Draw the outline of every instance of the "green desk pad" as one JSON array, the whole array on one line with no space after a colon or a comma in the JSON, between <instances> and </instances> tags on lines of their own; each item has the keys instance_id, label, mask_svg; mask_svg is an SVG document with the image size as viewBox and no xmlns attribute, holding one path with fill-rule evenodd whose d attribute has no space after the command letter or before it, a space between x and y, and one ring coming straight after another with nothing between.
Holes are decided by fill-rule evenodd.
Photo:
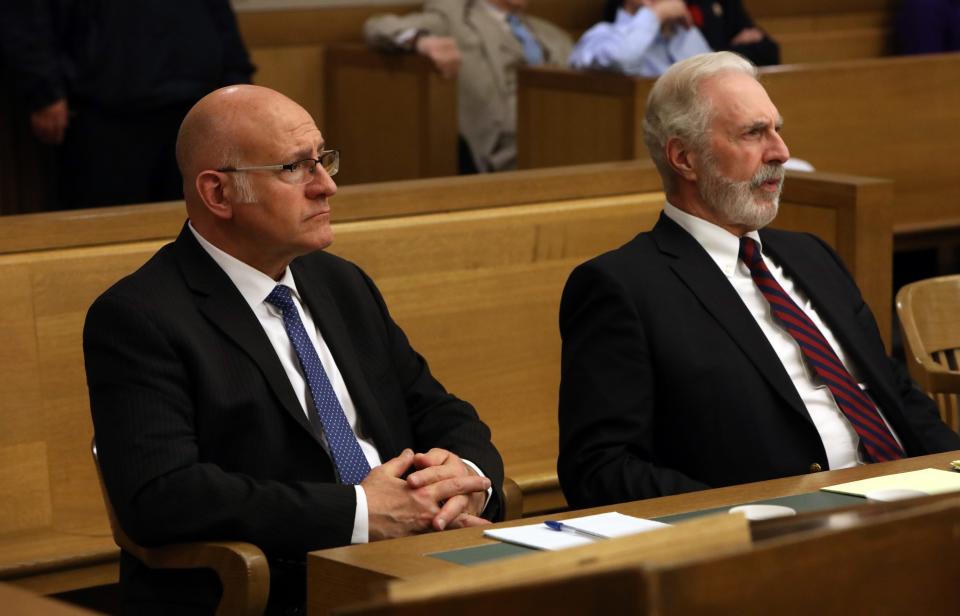
<instances>
[{"instance_id":1,"label":"green desk pad","mask_svg":"<svg viewBox=\"0 0 960 616\"><path fill-rule=\"evenodd\" d=\"M495 543L429 554L427 555L457 564L467 566L540 551L534 549L508 543ZM755 501L746 504L770 504L790 507L800 513L838 508L865 502L862 497L819 491L816 492ZM733 505L657 517L653 520L671 524L698 517L728 511Z\"/></svg>"}]
</instances>

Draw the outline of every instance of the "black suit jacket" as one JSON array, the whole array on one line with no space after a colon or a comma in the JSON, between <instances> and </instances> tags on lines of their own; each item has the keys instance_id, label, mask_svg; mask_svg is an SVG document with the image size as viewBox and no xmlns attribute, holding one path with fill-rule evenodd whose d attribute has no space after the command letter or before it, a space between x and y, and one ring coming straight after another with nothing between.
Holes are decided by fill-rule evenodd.
<instances>
[{"instance_id":1,"label":"black suit jacket","mask_svg":"<svg viewBox=\"0 0 960 616\"><path fill-rule=\"evenodd\" d=\"M662 215L655 228L620 248L580 265L570 276L561 300L560 325L563 342L559 416L560 430L559 476L566 498L577 508L807 473L814 462L828 469L823 443L782 363L730 283L698 242L677 224ZM941 422L935 406L886 355L873 315L836 255L820 240L808 234L768 230L761 231L764 249L804 291L837 338L872 396L902 441L909 456L960 448L960 437Z\"/></svg>"},{"instance_id":2,"label":"black suit jacket","mask_svg":"<svg viewBox=\"0 0 960 616\"><path fill-rule=\"evenodd\" d=\"M335 482L332 462L315 434L262 327L235 286L185 227L176 241L164 247L141 268L106 291L90 308L84 331L84 350L92 413L105 484L122 526L135 541L146 546L198 539L232 539L255 543L272 559L304 560L306 551L350 544L355 510L355 489ZM384 461L397 455L407 446L419 452L440 446L476 463L498 488L484 515L498 519L501 505L502 461L490 441L490 433L470 405L446 392L392 320L374 283L355 265L327 253L318 252L295 260L290 266L300 292L337 361L367 434L373 439ZM145 578L140 586L148 595L162 585L159 573L152 577L127 558L127 579Z\"/></svg>"}]
</instances>

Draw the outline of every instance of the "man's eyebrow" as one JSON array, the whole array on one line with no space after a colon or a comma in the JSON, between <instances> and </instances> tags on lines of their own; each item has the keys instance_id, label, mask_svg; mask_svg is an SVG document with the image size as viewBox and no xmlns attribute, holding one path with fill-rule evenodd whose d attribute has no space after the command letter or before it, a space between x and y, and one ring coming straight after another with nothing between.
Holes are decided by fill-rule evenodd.
<instances>
[{"instance_id":1,"label":"man's eyebrow","mask_svg":"<svg viewBox=\"0 0 960 616\"><path fill-rule=\"evenodd\" d=\"M317 147L316 150L312 147L307 147L309 146L302 147L291 153L289 158L293 161L297 161L316 157L318 152L320 153L324 152L325 142L321 142Z\"/></svg>"},{"instance_id":2,"label":"man's eyebrow","mask_svg":"<svg viewBox=\"0 0 960 616\"><path fill-rule=\"evenodd\" d=\"M747 132L757 130L762 130L766 129L770 126L770 122L767 120L759 120L742 125L743 132ZM783 118L779 115L774 125L774 129L780 130L783 125Z\"/></svg>"}]
</instances>

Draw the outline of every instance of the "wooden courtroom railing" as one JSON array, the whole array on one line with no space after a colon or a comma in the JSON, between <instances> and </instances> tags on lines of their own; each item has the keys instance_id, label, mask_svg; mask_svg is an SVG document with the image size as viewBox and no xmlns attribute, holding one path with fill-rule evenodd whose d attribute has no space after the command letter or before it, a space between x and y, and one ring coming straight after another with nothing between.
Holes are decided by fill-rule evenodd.
<instances>
[{"instance_id":1,"label":"wooden courtroom railing","mask_svg":"<svg viewBox=\"0 0 960 616\"><path fill-rule=\"evenodd\" d=\"M472 402L491 427L509 475L522 487L526 513L564 507L555 472L557 439L556 414L560 344L556 321L561 287L574 264L620 244L653 224L662 203L658 179L649 163L625 163L348 187L333 199L336 238L333 251L357 262L377 281L394 316L449 390ZM0 522L0 579L46 593L116 581L116 555L87 446L92 435L81 350L81 328L88 305L108 286L137 267L178 232L184 218L182 203L12 217L0 220L0 284L5 289L0 312L0 368L6 376L0 383L0 486L7 499ZM889 265L874 267L875 259L889 258L889 182L813 174L788 177L780 226L817 232L840 252L883 322L889 324Z\"/></svg>"},{"instance_id":2,"label":"wooden courtroom railing","mask_svg":"<svg viewBox=\"0 0 960 616\"><path fill-rule=\"evenodd\" d=\"M785 120L783 135L794 156L810 161L817 169L893 179L895 192L893 222L895 235L903 235L960 225L960 215L955 206L959 183L951 145L960 139L960 81L954 78L960 71L960 53L808 65L781 66L762 69L761 80ZM592 161L649 158L642 141L642 117L652 80L595 72L580 73L561 69L523 69L519 74L518 155L522 169Z\"/></svg>"},{"instance_id":3,"label":"wooden courtroom railing","mask_svg":"<svg viewBox=\"0 0 960 616\"><path fill-rule=\"evenodd\" d=\"M649 584L654 590L651 613L667 616L684 616L709 612L745 615L777 613L812 614L843 616L853 611L865 614L951 614L960 606L960 586L955 582L960 576L960 497L954 497L861 520L848 513L835 516L832 526L759 544L752 549L672 566L650 568Z\"/></svg>"},{"instance_id":4,"label":"wooden courtroom railing","mask_svg":"<svg viewBox=\"0 0 960 616\"><path fill-rule=\"evenodd\" d=\"M932 597L920 602L956 597L955 570L959 563L956 528L957 494L943 494L905 502L872 504L863 499L820 493L822 487L854 480L925 468L945 468L960 451L661 497L551 515L555 520L613 511L675 524L674 545L662 550L656 537L612 539L561 552L506 550L479 527L400 539L390 544L372 544L322 550L308 554L308 614L353 613L341 608L374 600L394 605L422 602L420 608L428 608L431 597L485 597L489 605L499 589L519 590L532 581L575 580L577 572L593 573L622 565L642 566L652 614L717 614L822 613L803 601L815 602L820 592L828 614L840 614L845 592L854 597L865 590L855 584L871 573L871 562L891 564L889 571L877 573L890 587L876 591L881 599L902 590L904 597L927 593ZM725 526L735 516L711 515L727 512L732 506L760 502L789 504L799 512L794 517L750 522L750 545L738 539L736 527ZM742 578L740 567L712 564L743 556L749 562L755 552L757 560L746 565L745 570L760 571L766 562L770 569L755 581ZM793 601L752 605L751 596L767 600L778 595L793 598L803 609L792 610ZM708 573L692 573L688 584L675 574L708 562ZM904 571L925 571L941 564L944 570L930 573L929 585ZM807 570L822 569L810 578L830 577L830 583L806 584ZM546 515L529 519L502 523L501 527L542 522ZM540 612L553 613L551 597L543 594ZM706 533L686 532L683 527L699 521ZM627 549L621 550L617 542L637 541ZM666 612L658 611L669 606L684 607ZM867 608L864 613L889 613ZM843 566L830 566L831 558ZM709 605L723 605L710 612Z\"/></svg>"},{"instance_id":5,"label":"wooden courtroom railing","mask_svg":"<svg viewBox=\"0 0 960 616\"><path fill-rule=\"evenodd\" d=\"M724 514L693 519L668 528L564 551L532 554L519 559L472 567L470 576L431 573L408 581L394 581L388 586L389 602L398 607L415 603L427 614L434 599L487 590L486 605L497 603L496 595L506 589L534 588L546 581L565 581L574 588L582 579L603 571L621 571L632 562L649 602L632 613L683 616L705 613L762 614L786 611L797 614L847 614L852 604L861 613L905 613L948 614L960 604L960 587L955 583L960 571L960 534L956 533L960 496L922 501L882 513L883 506L858 507L843 513L817 513L800 516L817 527L787 533L770 539L752 542L744 519ZM541 593L542 611L574 613L565 605ZM508 606L502 613L522 615ZM580 595L592 596L585 586ZM631 597L622 592L614 596Z\"/></svg>"}]
</instances>

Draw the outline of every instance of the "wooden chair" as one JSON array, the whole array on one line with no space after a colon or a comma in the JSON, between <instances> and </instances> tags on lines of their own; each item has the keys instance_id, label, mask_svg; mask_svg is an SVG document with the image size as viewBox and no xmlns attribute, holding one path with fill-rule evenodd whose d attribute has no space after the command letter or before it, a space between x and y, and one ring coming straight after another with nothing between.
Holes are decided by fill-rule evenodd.
<instances>
[{"instance_id":1,"label":"wooden chair","mask_svg":"<svg viewBox=\"0 0 960 616\"><path fill-rule=\"evenodd\" d=\"M954 431L960 431L960 414L958 410L958 395L960 391L960 318L956 315L960 305L960 274L929 279L906 285L896 295L896 308L900 323L909 372L919 385L937 401L942 418Z\"/></svg>"},{"instance_id":2,"label":"wooden chair","mask_svg":"<svg viewBox=\"0 0 960 616\"><path fill-rule=\"evenodd\" d=\"M151 568L168 569L191 568L209 568L214 570L221 581L223 592L216 612L217 616L240 615L258 615L263 613L267 603L270 583L270 573L266 558L262 551L253 544L236 541L206 541L175 544L152 548L145 548L133 542L120 526L104 485L97 456L96 441L92 445L92 453L114 539L118 546Z\"/></svg>"}]
</instances>

